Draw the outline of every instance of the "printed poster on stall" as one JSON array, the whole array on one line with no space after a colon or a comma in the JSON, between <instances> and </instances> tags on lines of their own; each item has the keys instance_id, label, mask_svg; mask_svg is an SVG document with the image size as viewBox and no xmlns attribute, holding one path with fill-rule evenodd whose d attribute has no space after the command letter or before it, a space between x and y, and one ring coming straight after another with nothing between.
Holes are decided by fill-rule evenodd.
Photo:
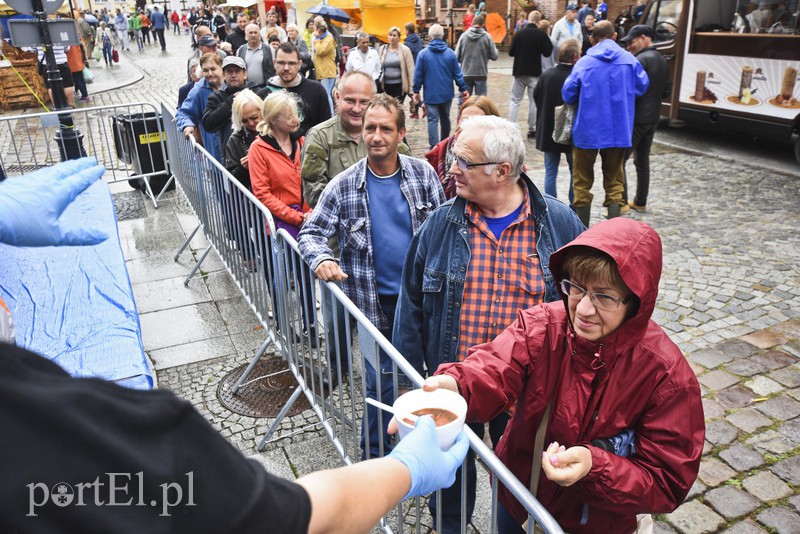
<instances>
[{"instance_id":1,"label":"printed poster on stall","mask_svg":"<svg viewBox=\"0 0 800 534\"><path fill-rule=\"evenodd\" d=\"M699 105L713 109L736 111L776 118L795 119L800 113L800 83L798 79L799 62L793 61L699 54L688 54L685 59L680 90L680 102L690 104Z\"/></svg>"}]
</instances>

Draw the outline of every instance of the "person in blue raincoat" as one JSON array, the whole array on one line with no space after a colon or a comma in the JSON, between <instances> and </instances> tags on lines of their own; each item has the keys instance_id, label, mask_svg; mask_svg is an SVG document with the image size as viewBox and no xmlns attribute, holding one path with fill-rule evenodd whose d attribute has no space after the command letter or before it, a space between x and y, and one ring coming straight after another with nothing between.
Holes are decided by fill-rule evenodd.
<instances>
[{"instance_id":1,"label":"person in blue raincoat","mask_svg":"<svg viewBox=\"0 0 800 534\"><path fill-rule=\"evenodd\" d=\"M177 111L175 118L178 129L187 137L195 135L198 128L204 148L218 161L223 162L219 135L208 132L202 127L202 118L210 95L219 88L223 80L222 75L221 60L217 54L212 52L203 55L200 59L200 64L203 74L203 79L197 82L191 90Z\"/></svg>"}]
</instances>

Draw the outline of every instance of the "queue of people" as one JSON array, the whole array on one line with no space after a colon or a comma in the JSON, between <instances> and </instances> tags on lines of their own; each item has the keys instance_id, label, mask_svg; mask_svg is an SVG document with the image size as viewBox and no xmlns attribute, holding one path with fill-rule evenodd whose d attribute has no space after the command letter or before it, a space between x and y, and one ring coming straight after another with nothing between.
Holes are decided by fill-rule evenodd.
<instances>
[{"instance_id":1,"label":"queue of people","mask_svg":"<svg viewBox=\"0 0 800 534\"><path fill-rule=\"evenodd\" d=\"M619 216L624 206L645 212L649 180L648 156L655 125L653 110L668 86L665 66L654 56L651 28L636 25L623 40L629 51L617 45L613 24L571 4L553 28L534 10L511 41L514 82L508 121L487 95L488 62L497 58L497 49L485 32L485 5L477 8L454 52L444 43L442 25L431 26L429 46L417 48L415 26L389 28L388 43L376 50L365 32L346 56L329 21L310 18L302 34L297 26L282 28L277 13L271 11L263 28L240 15L224 37L211 29L215 17L204 9L194 13L196 52L189 62L185 97L176 114L176 128L194 138L272 213L277 225L296 237L303 260L317 279L336 284L426 380L425 389L445 388L460 393L468 403L467 424L482 437L486 427L497 455L567 531L575 533L606 531L646 532L650 514L671 512L683 501L697 475L705 433L699 384L678 348L652 319L661 273L661 240L653 227ZM430 445L430 422L423 420L413 434L397 444L389 437L397 425L366 407L360 446L365 463L287 484L245 463L187 407L167 395L136 400L185 417L186 431L203 438L194 444L237 474L232 480L260 488L246 519L281 515L287 532L310 530L345 511L357 516L351 530L367 530L399 499L446 488L427 503L433 517L442 516L441 533L461 532L463 498L469 521L477 494L475 459L463 440L447 454ZM347 374L345 315L340 303L322 302L324 324L317 325L313 291L304 291L300 298L303 336L316 342L324 329L324 353L334 376ZM363 366L366 396L391 404L395 397L391 359L383 353ZM268 231L228 216L227 228L246 224L237 247L252 272L259 271L258 250L270 249ZM410 157L404 98L411 95L410 117L426 115L429 150L424 159ZM506 489L501 488L498 527L503 534L525 532L526 512ZM588 229L594 161L600 153L609 219ZM577 106L571 144L554 142L555 108L565 103ZM533 182L533 169L525 169L526 137L545 155L544 195ZM121 415L133 409L115 391L82 384L87 395L105 399ZM562 153L570 170L569 205L554 198ZM633 155L638 176L636 195L628 202L623 165ZM23 379L47 374L61 388L77 387L46 365ZM515 123L527 90L527 136ZM211 470L204 495L227 490ZM450 114L456 88L461 96L455 131L451 133ZM9 350L9 361L36 361L37 356ZM622 451L603 444L622 435L630 445ZM400 376L399 389L409 389L412 383ZM582 50L587 27L590 48Z\"/></svg>"}]
</instances>

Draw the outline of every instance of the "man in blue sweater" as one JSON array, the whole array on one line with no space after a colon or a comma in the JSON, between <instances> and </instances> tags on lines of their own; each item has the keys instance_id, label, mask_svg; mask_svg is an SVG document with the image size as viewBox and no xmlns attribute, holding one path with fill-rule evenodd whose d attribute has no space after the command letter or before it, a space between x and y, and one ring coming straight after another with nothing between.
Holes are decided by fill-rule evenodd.
<instances>
[{"instance_id":1,"label":"man in blue sweater","mask_svg":"<svg viewBox=\"0 0 800 534\"><path fill-rule=\"evenodd\" d=\"M164 31L168 23L165 15L160 10L158 6L154 6L150 19L154 31L160 44L162 52L166 52L166 46L164 34Z\"/></svg>"},{"instance_id":2,"label":"man in blue sweater","mask_svg":"<svg viewBox=\"0 0 800 534\"><path fill-rule=\"evenodd\" d=\"M450 135L450 112L453 96L453 83L454 80L465 99L469 97L469 92L466 84L456 54L443 42L444 31L442 26L438 24L433 24L428 32L432 40L426 49L421 51L416 61L413 88L413 98L416 103L420 102L420 92L423 87L425 91L423 100L427 110L427 118L429 145L432 150L440 140ZM439 133L439 124L441 120L441 137Z\"/></svg>"}]
</instances>

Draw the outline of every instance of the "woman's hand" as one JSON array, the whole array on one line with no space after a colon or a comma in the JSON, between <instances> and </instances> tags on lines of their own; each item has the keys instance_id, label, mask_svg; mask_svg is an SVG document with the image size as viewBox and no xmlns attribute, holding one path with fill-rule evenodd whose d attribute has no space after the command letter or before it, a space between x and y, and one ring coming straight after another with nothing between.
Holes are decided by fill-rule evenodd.
<instances>
[{"instance_id":1,"label":"woman's hand","mask_svg":"<svg viewBox=\"0 0 800 534\"><path fill-rule=\"evenodd\" d=\"M243 168L249 170L248 156L246 155L240 159L240 163Z\"/></svg>"},{"instance_id":2,"label":"woman's hand","mask_svg":"<svg viewBox=\"0 0 800 534\"><path fill-rule=\"evenodd\" d=\"M581 446L566 448L553 441L543 453L542 458L542 467L546 477L562 486L571 486L586 476L592 467L591 453L588 448Z\"/></svg>"}]
</instances>

